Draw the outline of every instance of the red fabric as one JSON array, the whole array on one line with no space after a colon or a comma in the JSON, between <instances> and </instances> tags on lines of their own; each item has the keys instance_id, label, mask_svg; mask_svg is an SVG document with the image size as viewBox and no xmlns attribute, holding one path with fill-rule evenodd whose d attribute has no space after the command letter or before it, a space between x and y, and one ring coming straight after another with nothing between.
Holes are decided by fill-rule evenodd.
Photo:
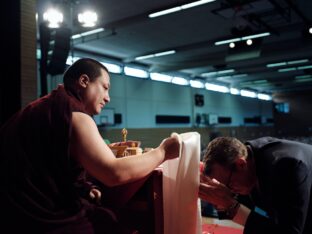
<instances>
[{"instance_id":1,"label":"red fabric","mask_svg":"<svg viewBox=\"0 0 312 234\"><path fill-rule=\"evenodd\" d=\"M134 182L114 187L107 187L103 186L102 189L102 205L103 205L110 208L117 209L124 207L127 202L131 199L136 192L141 188L148 178L148 176L145 177L135 182Z\"/></svg>"},{"instance_id":2,"label":"red fabric","mask_svg":"<svg viewBox=\"0 0 312 234\"><path fill-rule=\"evenodd\" d=\"M199 166L201 167L199 167L200 171L201 174L204 170L204 163L202 162L201 161Z\"/></svg>"},{"instance_id":3,"label":"red fabric","mask_svg":"<svg viewBox=\"0 0 312 234\"><path fill-rule=\"evenodd\" d=\"M30 233L42 233L64 227L69 228L81 227L81 230L90 229L90 225L88 219L84 217L86 212L81 202L74 183L82 169L77 164L69 155L69 142L71 131L71 119L73 110L84 112L83 106L75 96L67 92L62 85L50 94L31 103L24 109L15 114L0 130L0 176L1 180L0 200L1 214L0 229L4 225L16 224L10 228L12 233L20 233L13 228Z\"/></svg>"},{"instance_id":4,"label":"red fabric","mask_svg":"<svg viewBox=\"0 0 312 234\"><path fill-rule=\"evenodd\" d=\"M202 227L202 233L205 234L239 234L243 234L243 229L234 228L230 227L223 226L216 224L203 224Z\"/></svg>"}]
</instances>

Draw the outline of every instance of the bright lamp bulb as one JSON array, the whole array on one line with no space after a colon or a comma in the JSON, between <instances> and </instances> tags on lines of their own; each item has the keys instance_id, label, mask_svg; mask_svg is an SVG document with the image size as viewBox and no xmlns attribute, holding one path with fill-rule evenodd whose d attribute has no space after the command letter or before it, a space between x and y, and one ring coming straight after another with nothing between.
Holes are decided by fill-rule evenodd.
<instances>
[{"instance_id":1,"label":"bright lamp bulb","mask_svg":"<svg viewBox=\"0 0 312 234\"><path fill-rule=\"evenodd\" d=\"M97 19L98 18L96 12L90 11L86 11L82 13L79 13L78 16L78 20L82 25L84 27L94 27L96 25Z\"/></svg>"},{"instance_id":2,"label":"bright lamp bulb","mask_svg":"<svg viewBox=\"0 0 312 234\"><path fill-rule=\"evenodd\" d=\"M63 21L63 14L59 11L55 9L48 9L43 15L43 19L48 22L48 27L53 28L58 28Z\"/></svg>"}]
</instances>

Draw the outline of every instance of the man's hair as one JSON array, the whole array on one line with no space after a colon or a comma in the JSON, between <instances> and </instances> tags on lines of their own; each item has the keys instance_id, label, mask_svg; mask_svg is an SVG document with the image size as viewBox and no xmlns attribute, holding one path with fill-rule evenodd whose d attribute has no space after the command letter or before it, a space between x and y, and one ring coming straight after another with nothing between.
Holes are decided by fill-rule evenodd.
<instances>
[{"instance_id":1,"label":"man's hair","mask_svg":"<svg viewBox=\"0 0 312 234\"><path fill-rule=\"evenodd\" d=\"M247 148L242 142L235 138L231 137L218 137L211 141L207 146L203 161L204 161L204 172L207 176L208 175L210 174L212 170L212 166L216 163L227 168L234 168L235 166L235 160L240 156L247 156Z\"/></svg>"},{"instance_id":2,"label":"man's hair","mask_svg":"<svg viewBox=\"0 0 312 234\"><path fill-rule=\"evenodd\" d=\"M73 90L75 84L78 80L81 75L86 74L90 79L90 81L94 81L97 77L101 75L101 71L102 69L108 72L108 69L101 63L93 59L89 58L81 58L72 64L65 72L63 78L64 85L65 89L69 90Z\"/></svg>"}]
</instances>

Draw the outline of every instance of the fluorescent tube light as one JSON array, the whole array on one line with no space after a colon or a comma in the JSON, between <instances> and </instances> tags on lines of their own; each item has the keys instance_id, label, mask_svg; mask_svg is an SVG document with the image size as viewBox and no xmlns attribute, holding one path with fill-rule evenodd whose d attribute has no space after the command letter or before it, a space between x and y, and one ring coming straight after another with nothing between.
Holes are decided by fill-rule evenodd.
<instances>
[{"instance_id":1,"label":"fluorescent tube light","mask_svg":"<svg viewBox=\"0 0 312 234\"><path fill-rule=\"evenodd\" d=\"M301 76L296 76L295 79L304 79L312 77L311 75L299 75Z\"/></svg>"},{"instance_id":2,"label":"fluorescent tube light","mask_svg":"<svg viewBox=\"0 0 312 234\"><path fill-rule=\"evenodd\" d=\"M97 29L96 29L88 31L81 33L81 36L85 36L94 34L104 31L104 28L99 28Z\"/></svg>"},{"instance_id":3,"label":"fluorescent tube light","mask_svg":"<svg viewBox=\"0 0 312 234\"><path fill-rule=\"evenodd\" d=\"M167 51L156 53L155 52L155 57L163 56L173 54L177 52L174 50L169 50L171 51Z\"/></svg>"},{"instance_id":4,"label":"fluorescent tube light","mask_svg":"<svg viewBox=\"0 0 312 234\"><path fill-rule=\"evenodd\" d=\"M155 55L153 54L149 54L151 55L147 55L136 57L135 60L141 60L155 57Z\"/></svg>"},{"instance_id":5,"label":"fluorescent tube light","mask_svg":"<svg viewBox=\"0 0 312 234\"><path fill-rule=\"evenodd\" d=\"M168 75L157 73L150 73L150 76L152 80L166 82L171 82L171 81L173 77Z\"/></svg>"},{"instance_id":6,"label":"fluorescent tube light","mask_svg":"<svg viewBox=\"0 0 312 234\"><path fill-rule=\"evenodd\" d=\"M179 6L177 7L176 7L164 10L158 12L152 13L148 15L150 17L148 18L153 18L161 16L172 13L176 12L181 10L181 7Z\"/></svg>"},{"instance_id":7,"label":"fluorescent tube light","mask_svg":"<svg viewBox=\"0 0 312 234\"><path fill-rule=\"evenodd\" d=\"M281 62L277 63L268 64L265 66L269 68L273 67L284 66L288 64L285 62Z\"/></svg>"},{"instance_id":8,"label":"fluorescent tube light","mask_svg":"<svg viewBox=\"0 0 312 234\"><path fill-rule=\"evenodd\" d=\"M306 78L302 79L296 79L296 82L307 82L312 81L312 78Z\"/></svg>"},{"instance_id":9,"label":"fluorescent tube light","mask_svg":"<svg viewBox=\"0 0 312 234\"><path fill-rule=\"evenodd\" d=\"M135 60L141 60L150 58L164 56L176 53L176 51L174 50L168 50L170 51L165 51L153 54L151 54L140 56L135 58Z\"/></svg>"},{"instance_id":10,"label":"fluorescent tube light","mask_svg":"<svg viewBox=\"0 0 312 234\"><path fill-rule=\"evenodd\" d=\"M108 70L110 72L119 74L122 73L122 67L119 65L111 63L103 62L101 62Z\"/></svg>"},{"instance_id":11,"label":"fluorescent tube light","mask_svg":"<svg viewBox=\"0 0 312 234\"><path fill-rule=\"evenodd\" d=\"M297 68L299 70L312 69L312 65L307 65L309 66L301 66Z\"/></svg>"},{"instance_id":12,"label":"fluorescent tube light","mask_svg":"<svg viewBox=\"0 0 312 234\"><path fill-rule=\"evenodd\" d=\"M152 13L148 15L149 18L153 18L161 16L168 14L170 14L179 11L184 10L197 6L212 2L217 1L215 0L201 0L193 2L178 6L164 10L158 12Z\"/></svg>"},{"instance_id":13,"label":"fluorescent tube light","mask_svg":"<svg viewBox=\"0 0 312 234\"><path fill-rule=\"evenodd\" d=\"M236 42L241 41L241 38L232 38L234 39L229 39L215 42L215 45L221 45L225 44L232 43Z\"/></svg>"},{"instance_id":14,"label":"fluorescent tube light","mask_svg":"<svg viewBox=\"0 0 312 234\"><path fill-rule=\"evenodd\" d=\"M263 37L270 36L270 33L269 32L265 32L265 33L256 34L242 37L241 39L244 40L252 39L257 38Z\"/></svg>"},{"instance_id":15,"label":"fluorescent tube light","mask_svg":"<svg viewBox=\"0 0 312 234\"><path fill-rule=\"evenodd\" d=\"M190 83L191 87L196 88L204 88L204 86L203 82L196 80L190 80Z\"/></svg>"},{"instance_id":16,"label":"fluorescent tube light","mask_svg":"<svg viewBox=\"0 0 312 234\"><path fill-rule=\"evenodd\" d=\"M240 92L241 96L249 97L254 98L256 97L256 93L252 91L246 90L241 90Z\"/></svg>"},{"instance_id":17,"label":"fluorescent tube light","mask_svg":"<svg viewBox=\"0 0 312 234\"><path fill-rule=\"evenodd\" d=\"M215 42L215 45L220 45L232 43L240 41L242 41L250 39L262 37L269 36L270 34L269 32L265 32L265 33L256 34L242 37L240 38L236 38L224 40Z\"/></svg>"},{"instance_id":18,"label":"fluorescent tube light","mask_svg":"<svg viewBox=\"0 0 312 234\"><path fill-rule=\"evenodd\" d=\"M181 8L183 9L187 9L197 6L212 2L216 1L214 0L200 0L198 1L182 5Z\"/></svg>"},{"instance_id":19,"label":"fluorescent tube light","mask_svg":"<svg viewBox=\"0 0 312 234\"><path fill-rule=\"evenodd\" d=\"M141 69L131 67L127 66L125 66L124 69L124 71L126 75L140 78L148 78L148 72L145 71Z\"/></svg>"},{"instance_id":20,"label":"fluorescent tube light","mask_svg":"<svg viewBox=\"0 0 312 234\"><path fill-rule=\"evenodd\" d=\"M208 77L217 75L217 72L209 72L207 73L202 73L201 76L206 77Z\"/></svg>"},{"instance_id":21,"label":"fluorescent tube light","mask_svg":"<svg viewBox=\"0 0 312 234\"><path fill-rule=\"evenodd\" d=\"M78 34L72 35L71 39L72 37L72 39L76 39L81 37L90 35L102 32L104 31L104 28L100 28L96 29L88 31Z\"/></svg>"},{"instance_id":22,"label":"fluorescent tube light","mask_svg":"<svg viewBox=\"0 0 312 234\"><path fill-rule=\"evenodd\" d=\"M229 69L227 70L217 71L217 74L224 74L236 72L235 71L234 69Z\"/></svg>"},{"instance_id":23,"label":"fluorescent tube light","mask_svg":"<svg viewBox=\"0 0 312 234\"><path fill-rule=\"evenodd\" d=\"M233 77L231 76L221 76L216 78L219 80L225 80L230 79Z\"/></svg>"},{"instance_id":24,"label":"fluorescent tube light","mask_svg":"<svg viewBox=\"0 0 312 234\"><path fill-rule=\"evenodd\" d=\"M240 93L241 92L237 89L235 88L230 88L230 93L234 95L239 95Z\"/></svg>"},{"instance_id":25,"label":"fluorescent tube light","mask_svg":"<svg viewBox=\"0 0 312 234\"><path fill-rule=\"evenodd\" d=\"M294 64L305 63L309 61L308 59L300 59L302 60L298 60L288 61L287 64L292 65Z\"/></svg>"},{"instance_id":26,"label":"fluorescent tube light","mask_svg":"<svg viewBox=\"0 0 312 234\"><path fill-rule=\"evenodd\" d=\"M181 77L173 77L172 82L173 83L179 85L188 85L189 83L190 82L186 79Z\"/></svg>"},{"instance_id":27,"label":"fluorescent tube light","mask_svg":"<svg viewBox=\"0 0 312 234\"><path fill-rule=\"evenodd\" d=\"M205 88L208 90L216 91L218 92L227 93L229 92L229 88L225 86L218 85L209 83L205 83Z\"/></svg>"},{"instance_id":28,"label":"fluorescent tube light","mask_svg":"<svg viewBox=\"0 0 312 234\"><path fill-rule=\"evenodd\" d=\"M299 60L295 60L291 61L283 62L268 64L265 66L270 67L274 67L281 66L292 65L296 64L305 63L309 61L309 59L303 59Z\"/></svg>"},{"instance_id":29,"label":"fluorescent tube light","mask_svg":"<svg viewBox=\"0 0 312 234\"><path fill-rule=\"evenodd\" d=\"M264 100L268 101L273 99L272 98L270 95L266 94L258 93L257 96L258 99Z\"/></svg>"},{"instance_id":30,"label":"fluorescent tube light","mask_svg":"<svg viewBox=\"0 0 312 234\"><path fill-rule=\"evenodd\" d=\"M295 71L298 69L295 67L289 67L291 68L278 69L278 72L284 72Z\"/></svg>"},{"instance_id":31,"label":"fluorescent tube light","mask_svg":"<svg viewBox=\"0 0 312 234\"><path fill-rule=\"evenodd\" d=\"M234 78L240 78L248 76L248 74L237 74L235 75L231 76Z\"/></svg>"},{"instance_id":32,"label":"fluorescent tube light","mask_svg":"<svg viewBox=\"0 0 312 234\"><path fill-rule=\"evenodd\" d=\"M258 84L262 84L267 83L267 80L257 80L252 83Z\"/></svg>"},{"instance_id":33,"label":"fluorescent tube light","mask_svg":"<svg viewBox=\"0 0 312 234\"><path fill-rule=\"evenodd\" d=\"M201 76L206 77L218 75L232 73L236 71L233 69L227 69L229 70L213 71L215 72L202 73Z\"/></svg>"}]
</instances>

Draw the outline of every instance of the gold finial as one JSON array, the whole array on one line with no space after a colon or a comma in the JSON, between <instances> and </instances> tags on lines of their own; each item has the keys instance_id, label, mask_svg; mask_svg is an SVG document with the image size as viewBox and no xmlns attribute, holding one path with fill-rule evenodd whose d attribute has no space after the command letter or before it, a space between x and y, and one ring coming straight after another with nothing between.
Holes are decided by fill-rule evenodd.
<instances>
[{"instance_id":1,"label":"gold finial","mask_svg":"<svg viewBox=\"0 0 312 234\"><path fill-rule=\"evenodd\" d=\"M123 128L121 132L123 137L123 141L126 142L127 141L126 138L127 140L127 136L128 132L127 129Z\"/></svg>"}]
</instances>

